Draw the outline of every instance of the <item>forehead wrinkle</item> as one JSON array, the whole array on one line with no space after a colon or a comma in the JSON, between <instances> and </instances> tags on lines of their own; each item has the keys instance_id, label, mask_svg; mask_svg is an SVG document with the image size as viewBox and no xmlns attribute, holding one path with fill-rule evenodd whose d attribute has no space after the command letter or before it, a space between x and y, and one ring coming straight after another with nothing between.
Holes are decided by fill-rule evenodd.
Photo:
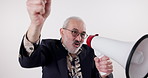
<instances>
[{"instance_id":1,"label":"forehead wrinkle","mask_svg":"<svg viewBox=\"0 0 148 78\"><path fill-rule=\"evenodd\" d=\"M82 33L84 30L86 33L86 28L83 21L72 19L68 22L68 24L67 28L76 29L80 31L81 29Z\"/></svg>"}]
</instances>

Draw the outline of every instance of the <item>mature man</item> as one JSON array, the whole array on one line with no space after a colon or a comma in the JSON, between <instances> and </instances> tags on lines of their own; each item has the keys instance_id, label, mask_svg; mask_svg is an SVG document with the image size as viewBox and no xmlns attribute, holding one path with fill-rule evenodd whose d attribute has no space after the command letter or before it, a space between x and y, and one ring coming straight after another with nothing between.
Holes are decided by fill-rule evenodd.
<instances>
[{"instance_id":1,"label":"mature man","mask_svg":"<svg viewBox=\"0 0 148 78\"><path fill-rule=\"evenodd\" d=\"M84 22L80 18L76 17L71 17L66 20L63 26L60 30L61 38L60 40L54 39L43 39L40 44L40 37L42 28L44 23L46 19L49 15L50 14L50 10L51 0L28 0L27 2L27 6L31 21L31 23L28 30L23 39L20 49L20 54L19 61L21 66L27 68L42 66L43 72L43 78L101 78L101 76L99 73L99 71L105 72L107 74L102 76L102 77L107 78L112 78L112 74L111 74L113 70L112 67L112 63L109 58L105 56L99 59L100 58L95 57L95 55L93 49L83 44L84 40L87 36L86 32L86 28Z\"/></svg>"}]
</instances>

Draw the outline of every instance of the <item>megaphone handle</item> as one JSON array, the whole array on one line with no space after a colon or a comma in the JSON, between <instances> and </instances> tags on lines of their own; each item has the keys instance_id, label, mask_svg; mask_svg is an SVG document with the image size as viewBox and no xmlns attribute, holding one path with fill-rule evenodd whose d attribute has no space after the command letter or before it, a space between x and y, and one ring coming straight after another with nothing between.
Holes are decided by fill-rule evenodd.
<instances>
[{"instance_id":1,"label":"megaphone handle","mask_svg":"<svg viewBox=\"0 0 148 78\"><path fill-rule=\"evenodd\" d=\"M106 75L108 73L100 72L99 72L101 76Z\"/></svg>"}]
</instances>

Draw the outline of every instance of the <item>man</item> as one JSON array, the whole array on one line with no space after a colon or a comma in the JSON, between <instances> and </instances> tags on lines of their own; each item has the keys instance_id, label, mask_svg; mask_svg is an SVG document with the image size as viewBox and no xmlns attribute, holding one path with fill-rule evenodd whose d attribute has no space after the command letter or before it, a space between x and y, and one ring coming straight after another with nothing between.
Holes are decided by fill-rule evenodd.
<instances>
[{"instance_id":1,"label":"man","mask_svg":"<svg viewBox=\"0 0 148 78\"><path fill-rule=\"evenodd\" d=\"M27 3L27 7L29 15L30 15L31 23L28 30L23 39L20 49L20 54L19 61L21 66L26 68L37 67L42 66L43 72L42 78L47 78L101 78L101 74L100 76L99 71L106 72L106 75L102 75L103 78L112 78L112 74L111 74L113 70L112 67L112 63L109 58L105 56L99 59L100 58L95 57L93 49L83 44L85 38L87 37L85 25L83 21L80 18L76 17L71 17L66 20L63 26L64 27L60 29L61 38L60 40L52 39L43 39L40 44L40 37L42 28L44 23L46 19L49 15L50 14L50 10L51 0L28 0Z\"/></svg>"}]
</instances>

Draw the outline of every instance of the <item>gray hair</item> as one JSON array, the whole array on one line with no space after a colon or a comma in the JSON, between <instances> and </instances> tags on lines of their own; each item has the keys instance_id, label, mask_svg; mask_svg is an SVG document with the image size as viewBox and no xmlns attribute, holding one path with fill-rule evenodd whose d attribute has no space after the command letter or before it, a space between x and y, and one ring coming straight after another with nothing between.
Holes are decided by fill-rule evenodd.
<instances>
[{"instance_id":1,"label":"gray hair","mask_svg":"<svg viewBox=\"0 0 148 78\"><path fill-rule=\"evenodd\" d=\"M79 17L73 16L68 18L64 21L63 28L67 28L68 24L70 21L70 20L74 19L75 20L82 21L84 23L82 19Z\"/></svg>"}]
</instances>

